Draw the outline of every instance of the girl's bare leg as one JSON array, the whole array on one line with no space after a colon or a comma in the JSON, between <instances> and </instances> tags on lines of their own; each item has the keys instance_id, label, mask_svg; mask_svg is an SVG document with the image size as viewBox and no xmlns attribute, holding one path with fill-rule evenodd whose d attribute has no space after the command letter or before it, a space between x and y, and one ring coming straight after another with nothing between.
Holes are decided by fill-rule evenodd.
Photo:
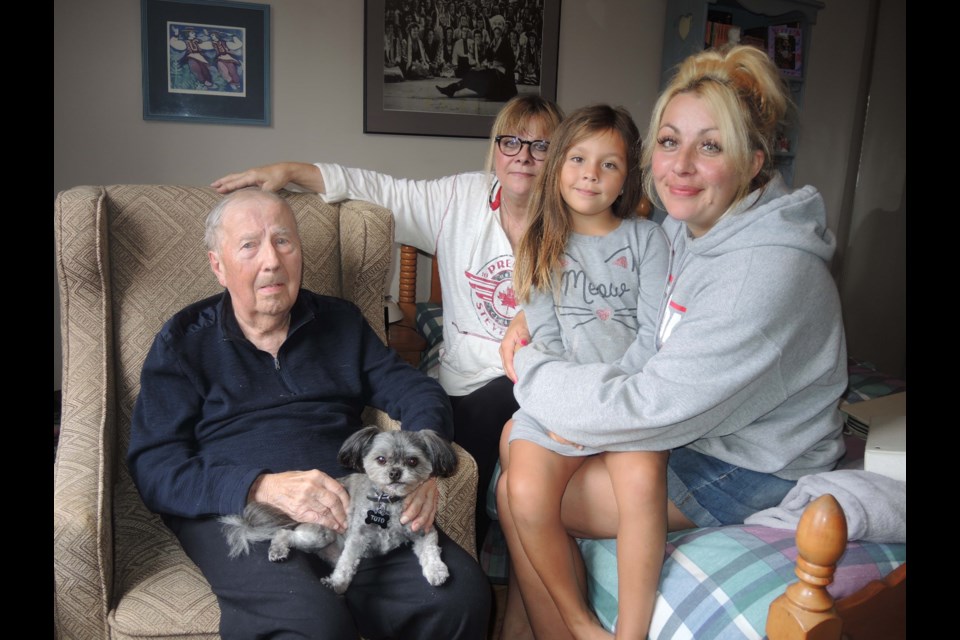
<instances>
[{"instance_id":1,"label":"girl's bare leg","mask_svg":"<svg viewBox=\"0 0 960 640\"><path fill-rule=\"evenodd\" d=\"M505 477L501 476L497 489L497 497L499 518L511 551L511 580L508 587L508 602L501 640L529 639L530 620L539 619L538 629L544 629L540 638L570 639L570 633L563 624L556 624L562 619L546 588L526 558L515 532L506 494ZM570 480L563 498L561 515L568 532L572 536L594 538L616 538L619 516L610 476L602 456L595 456L586 460ZM668 529L674 531L695 527L673 504L668 503ZM511 423L507 423L501 443L501 464L505 475L509 465L509 452L506 447ZM585 569L579 549L575 549L579 583L586 584ZM507 631L513 629L516 636Z\"/></svg>"},{"instance_id":2,"label":"girl's bare leg","mask_svg":"<svg viewBox=\"0 0 960 640\"><path fill-rule=\"evenodd\" d=\"M505 427L501 441L501 463L502 473L497 489L498 514L510 551L510 581L508 585L507 606L500 640L513 640L517 638L532 638L535 632L537 638L567 640L574 637L567 628L559 611L545 585L529 560L520 541L508 496L508 487L511 464L511 452L508 442L512 424L512 420ZM586 585L585 570L578 548L573 538L566 538L568 553L574 566L575 584ZM585 602L585 590L582 596Z\"/></svg>"},{"instance_id":3,"label":"girl's bare leg","mask_svg":"<svg viewBox=\"0 0 960 640\"><path fill-rule=\"evenodd\" d=\"M508 507L515 534L528 561L544 584L570 633L577 639L610 638L610 634L603 629L586 603L586 584L578 568L579 551L574 540L567 534L560 517L561 500L568 481L585 459L560 455L529 441L515 440L509 446L509 468L506 482ZM535 634L538 638L556 637L542 630L538 618L528 609Z\"/></svg>"},{"instance_id":4,"label":"girl's bare leg","mask_svg":"<svg viewBox=\"0 0 960 640\"><path fill-rule=\"evenodd\" d=\"M507 499L506 478L502 476L497 488L498 510L501 525L510 549L510 580L508 584L507 605L500 640L511 640L536 638L545 639L570 640L574 638L564 622L560 612L542 580L528 560L518 536ZM585 584L585 569L575 542L571 539L571 552L574 556L578 584ZM609 639L611 634L605 634L605 638Z\"/></svg>"},{"instance_id":5,"label":"girl's bare leg","mask_svg":"<svg viewBox=\"0 0 960 640\"><path fill-rule=\"evenodd\" d=\"M580 538L609 539L616 538L619 525L619 512L609 472L604 461L604 454L588 458L570 480L562 500L561 515L564 525L571 536ZM672 502L668 502L668 531L678 531L696 527Z\"/></svg>"},{"instance_id":6,"label":"girl's bare leg","mask_svg":"<svg viewBox=\"0 0 960 640\"><path fill-rule=\"evenodd\" d=\"M525 608L517 578L518 571L527 571L535 575L521 550L517 557L511 550L508 582L508 586L504 617L499 640L534 640L533 632ZM506 478L509 462L509 452L508 441L513 423L511 419L506 424L502 432L500 444L500 456L501 472L496 489L498 516L502 529L511 549L520 547L519 541L515 536L515 530L512 526L512 521L509 516L509 506L506 501ZM546 600L550 597L543 588ZM559 619L558 612L555 618Z\"/></svg>"},{"instance_id":7,"label":"girl's bare leg","mask_svg":"<svg viewBox=\"0 0 960 640\"><path fill-rule=\"evenodd\" d=\"M499 640L536 640L527 614L516 575L516 571L511 564L509 573L505 609Z\"/></svg>"},{"instance_id":8,"label":"girl's bare leg","mask_svg":"<svg viewBox=\"0 0 960 640\"><path fill-rule=\"evenodd\" d=\"M604 454L603 458L609 472L619 516L617 535L618 617L615 636L619 640L644 640L648 634L662 566L667 526L666 469L669 452L618 452Z\"/></svg>"}]
</instances>

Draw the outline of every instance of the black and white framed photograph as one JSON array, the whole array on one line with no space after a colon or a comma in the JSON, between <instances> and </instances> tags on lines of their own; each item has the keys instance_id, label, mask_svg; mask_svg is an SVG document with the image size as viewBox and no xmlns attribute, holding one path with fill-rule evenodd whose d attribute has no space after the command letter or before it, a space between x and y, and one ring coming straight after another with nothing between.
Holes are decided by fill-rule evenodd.
<instances>
[{"instance_id":1,"label":"black and white framed photograph","mask_svg":"<svg viewBox=\"0 0 960 640\"><path fill-rule=\"evenodd\" d=\"M487 138L496 115L506 101L517 94L538 94L555 101L561 0L461 0L453 3L442 0L365 0L364 132Z\"/></svg>"},{"instance_id":2,"label":"black and white framed photograph","mask_svg":"<svg viewBox=\"0 0 960 640\"><path fill-rule=\"evenodd\" d=\"M143 108L143 119L186 120L210 123L262 125L270 125L269 78L269 5L215 0L141 0Z\"/></svg>"}]
</instances>

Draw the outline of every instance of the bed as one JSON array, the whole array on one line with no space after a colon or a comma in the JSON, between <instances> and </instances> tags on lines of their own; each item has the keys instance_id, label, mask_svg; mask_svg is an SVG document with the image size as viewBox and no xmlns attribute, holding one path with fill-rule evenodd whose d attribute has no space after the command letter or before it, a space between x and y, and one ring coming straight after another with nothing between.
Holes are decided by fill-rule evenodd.
<instances>
[{"instance_id":1,"label":"bed","mask_svg":"<svg viewBox=\"0 0 960 640\"><path fill-rule=\"evenodd\" d=\"M906 634L906 544L847 540L847 521L838 501L828 494L814 501L803 514L796 531L753 524L688 530L669 534L650 638L677 638L716 639L753 638L865 639L904 638ZM405 318L390 327L391 341L414 365L435 376L442 347L442 298L434 260L430 301L415 303L418 254L414 247L402 246L400 264L400 306ZM580 540L580 545L587 567L589 601L603 624L611 631L617 619L616 546L615 540ZM854 402L904 390L906 384L878 372L867 363L850 360L850 388L844 400ZM480 558L492 582L505 582L507 562L506 548L498 528L491 527ZM851 452L862 457L864 445L852 434L847 436ZM488 490L488 510L494 518L492 493Z\"/></svg>"}]
</instances>

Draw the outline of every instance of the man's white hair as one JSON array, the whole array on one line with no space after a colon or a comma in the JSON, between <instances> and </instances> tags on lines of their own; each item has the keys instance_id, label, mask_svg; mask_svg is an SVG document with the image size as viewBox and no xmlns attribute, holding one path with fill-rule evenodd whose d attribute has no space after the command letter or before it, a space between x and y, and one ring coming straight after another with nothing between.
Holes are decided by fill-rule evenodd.
<instances>
[{"instance_id":1,"label":"man's white hair","mask_svg":"<svg viewBox=\"0 0 960 640\"><path fill-rule=\"evenodd\" d=\"M284 199L275 193L261 190L257 187L248 187L230 193L217 203L209 213L206 219L204 241L208 250L219 253L222 236L221 230L223 216L228 206L238 200L253 197L262 197L289 206Z\"/></svg>"}]
</instances>

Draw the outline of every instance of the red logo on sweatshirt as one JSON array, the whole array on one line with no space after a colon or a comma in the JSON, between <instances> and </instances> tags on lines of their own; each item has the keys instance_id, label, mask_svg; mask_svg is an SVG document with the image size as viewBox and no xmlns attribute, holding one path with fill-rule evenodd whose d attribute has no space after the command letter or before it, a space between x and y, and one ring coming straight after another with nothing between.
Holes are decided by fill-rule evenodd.
<instances>
[{"instance_id":1,"label":"red logo on sweatshirt","mask_svg":"<svg viewBox=\"0 0 960 640\"><path fill-rule=\"evenodd\" d=\"M501 256L490 261L475 273L465 271L464 275L471 288L475 311L479 320L487 333L492 337L498 340L502 339L507 326L517 312L517 302L512 280L513 267L514 261L512 256Z\"/></svg>"}]
</instances>

